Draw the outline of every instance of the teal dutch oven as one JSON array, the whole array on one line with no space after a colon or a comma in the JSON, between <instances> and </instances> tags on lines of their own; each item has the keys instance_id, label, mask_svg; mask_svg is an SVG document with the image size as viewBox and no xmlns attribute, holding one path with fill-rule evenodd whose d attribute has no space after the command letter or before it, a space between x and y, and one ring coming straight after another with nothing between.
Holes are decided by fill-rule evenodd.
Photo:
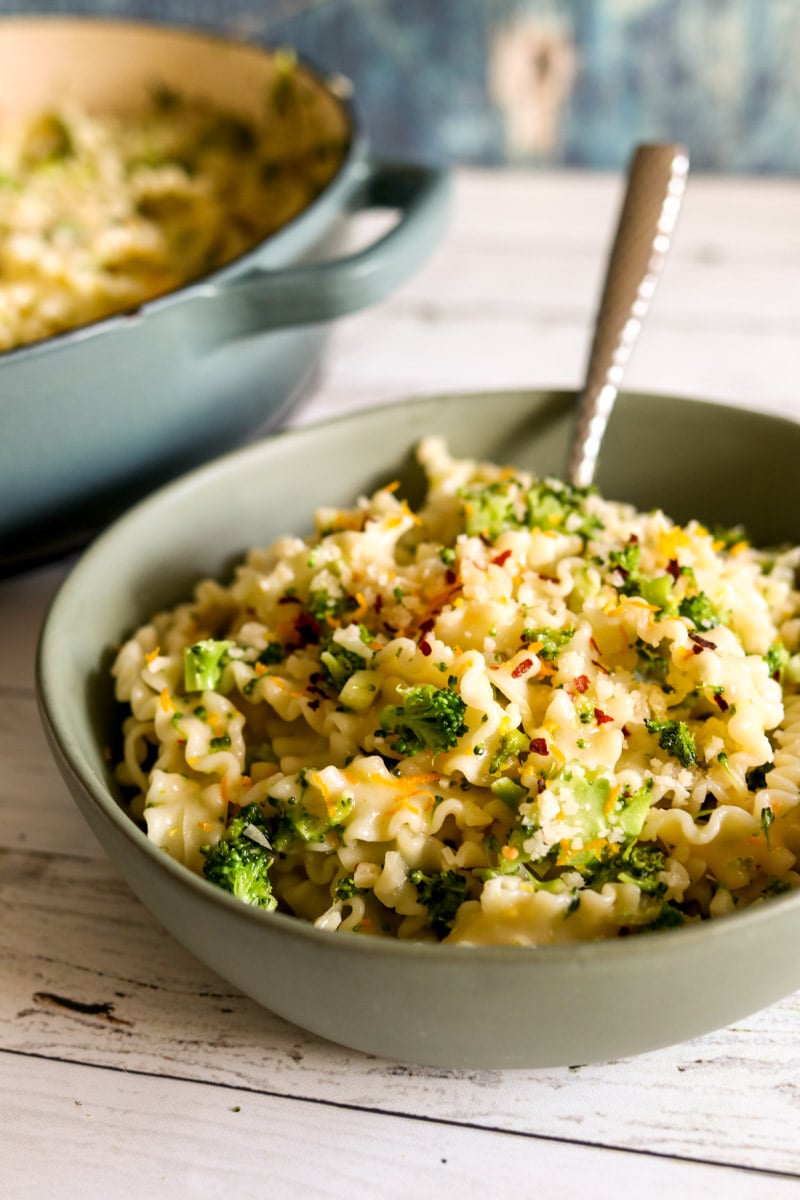
<instances>
[{"instance_id":1,"label":"teal dutch oven","mask_svg":"<svg viewBox=\"0 0 800 1200\"><path fill-rule=\"evenodd\" d=\"M341 167L323 191L292 221L223 268L138 308L0 355L0 572L77 545L129 504L163 482L278 423L314 377L332 319L378 301L414 271L433 248L444 226L448 189L447 174L431 167L374 160L343 88L301 63L306 85L317 90L327 131L348 145ZM107 21L38 17L0 21L0 118L41 111L65 95L91 111L119 111L143 103L156 82L245 113L261 100L276 69L275 51L175 29ZM331 258L344 217L369 206L398 210L399 219L389 232L359 252Z\"/></svg>"}]
</instances>

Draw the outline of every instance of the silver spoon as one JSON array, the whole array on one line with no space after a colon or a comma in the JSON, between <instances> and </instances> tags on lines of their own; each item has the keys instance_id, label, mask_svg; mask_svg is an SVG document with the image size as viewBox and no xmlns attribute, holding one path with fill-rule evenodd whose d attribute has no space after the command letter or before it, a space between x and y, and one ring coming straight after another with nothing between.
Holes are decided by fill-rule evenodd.
<instances>
[{"instance_id":1,"label":"silver spoon","mask_svg":"<svg viewBox=\"0 0 800 1200\"><path fill-rule=\"evenodd\" d=\"M689 169L688 153L683 146L669 142L639 145L629 165L626 190L608 263L582 390L579 395L577 415L568 459L567 480L577 486L586 487L592 483L602 439L619 390L624 373L662 270L679 213Z\"/></svg>"}]
</instances>

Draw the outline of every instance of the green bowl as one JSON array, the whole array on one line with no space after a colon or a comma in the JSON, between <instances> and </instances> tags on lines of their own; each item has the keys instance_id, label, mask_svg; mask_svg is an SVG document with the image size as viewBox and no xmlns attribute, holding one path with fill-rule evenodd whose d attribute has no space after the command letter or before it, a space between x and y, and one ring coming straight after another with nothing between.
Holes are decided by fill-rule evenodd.
<instances>
[{"instance_id":1,"label":"green bowl","mask_svg":"<svg viewBox=\"0 0 800 1200\"><path fill-rule=\"evenodd\" d=\"M422 1064L467 1068L535 1067L583 1063L647 1051L727 1025L800 987L800 957L790 951L800 932L800 891L700 925L634 938L535 948L411 944L318 930L290 916L251 909L165 856L125 814L103 749L115 739L116 712L108 670L116 645L154 610L187 597L196 579L206 575L225 576L250 546L267 544L283 532L307 533L317 504L343 505L397 477L411 499L423 486L411 452L422 434L443 433L453 452L527 467L541 474L559 474L565 461L575 396L566 393L515 392L506 394L436 397L390 405L266 440L187 475L129 511L90 547L63 584L47 616L39 647L38 690L41 712L57 764L87 822L133 891L175 938L228 981L282 1017L327 1038L367 1052ZM783 419L686 399L627 395L620 399L602 453L598 484L607 497L663 509L680 521L694 515L709 523L744 523L758 543L800 539L800 515L788 497L800 451L800 425Z\"/></svg>"}]
</instances>

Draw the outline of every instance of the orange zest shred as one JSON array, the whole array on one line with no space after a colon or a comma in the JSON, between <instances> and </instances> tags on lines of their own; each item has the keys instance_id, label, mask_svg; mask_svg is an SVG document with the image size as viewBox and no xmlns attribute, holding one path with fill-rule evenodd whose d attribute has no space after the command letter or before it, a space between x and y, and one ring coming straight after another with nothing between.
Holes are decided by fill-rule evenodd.
<instances>
[{"instance_id":1,"label":"orange zest shred","mask_svg":"<svg viewBox=\"0 0 800 1200\"><path fill-rule=\"evenodd\" d=\"M160 694L160 703L162 710L166 712L175 711L176 707L171 697L167 688L163 688Z\"/></svg>"}]
</instances>

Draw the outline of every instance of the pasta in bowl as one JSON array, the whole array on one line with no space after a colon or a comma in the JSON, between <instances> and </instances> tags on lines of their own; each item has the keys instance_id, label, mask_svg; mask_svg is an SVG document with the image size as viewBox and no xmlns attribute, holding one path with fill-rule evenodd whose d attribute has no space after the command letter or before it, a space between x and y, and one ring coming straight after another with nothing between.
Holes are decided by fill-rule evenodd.
<instances>
[{"instance_id":1,"label":"pasta in bowl","mask_svg":"<svg viewBox=\"0 0 800 1200\"><path fill-rule=\"evenodd\" d=\"M54 601L40 640L38 680L41 711L55 759L83 815L134 892L180 942L245 994L306 1029L364 1051L427 1064L475 1068L568 1064L642 1052L724 1025L800 987L800 963L786 950L798 933L794 552L752 548L796 541L796 516L783 500L800 442L795 423L694 401L622 396L600 463L599 495L574 495L551 479L564 458L574 399L568 393L445 396L391 405L264 441L181 479L127 513L83 555ZM744 516L752 538L723 532Z\"/></svg>"},{"instance_id":2,"label":"pasta in bowl","mask_svg":"<svg viewBox=\"0 0 800 1200\"><path fill-rule=\"evenodd\" d=\"M160 849L251 904L288 911L325 929L459 943L535 945L658 930L731 912L796 886L800 835L800 653L800 596L794 588L800 550L769 554L752 549L740 530L711 532L696 521L684 525L530 473L450 456L442 439L427 439L418 450L428 478L427 498L416 512L389 484L347 509L321 508L312 537L285 536L249 555L229 586L205 580L189 602L157 615L124 644L113 667L117 698L130 706L119 780L136 791L131 809Z\"/></svg>"}]
</instances>

